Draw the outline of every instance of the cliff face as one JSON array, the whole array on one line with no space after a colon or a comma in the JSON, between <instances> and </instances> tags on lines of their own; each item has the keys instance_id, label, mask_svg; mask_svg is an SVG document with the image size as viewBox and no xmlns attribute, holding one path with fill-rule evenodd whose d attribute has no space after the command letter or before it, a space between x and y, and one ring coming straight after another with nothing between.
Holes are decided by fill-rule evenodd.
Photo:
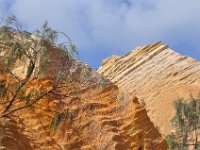
<instances>
[{"instance_id":1,"label":"cliff face","mask_svg":"<svg viewBox=\"0 0 200 150\"><path fill-rule=\"evenodd\" d=\"M165 139L161 136L148 117L145 109L138 103L138 99L128 93L119 92L118 88L112 83L109 80L105 79L94 70L87 65L74 59L66 57L57 47L51 47L48 51L49 60L43 72L38 75L39 62L37 62L37 67L30 79L24 86L11 107L11 110L20 108L22 106L29 106L8 115L10 119L3 118L0 123L0 147L5 149L26 150L32 149L49 150L64 149L62 150L81 149L98 149L107 150L115 149L122 150L120 149L151 150L163 150L168 149ZM27 72L26 58L17 60L15 66L10 70L10 74L4 71L3 63L6 59L1 52L0 68L1 72L0 79L1 86L8 87L18 82L18 77L24 76ZM52 122L53 118L58 121L60 118L60 123L52 127ZM0 105L1 110L5 110L6 104L4 100ZM31 98L39 99L33 104ZM22 98L29 96L29 101L22 99ZM14 75L18 76L17 79Z\"/></svg>"},{"instance_id":2,"label":"cliff face","mask_svg":"<svg viewBox=\"0 0 200 150\"><path fill-rule=\"evenodd\" d=\"M181 97L187 98L191 94L195 97L200 91L200 63L196 60L189 57L184 56L172 50L166 45L161 42L157 42L146 46L141 46L137 47L132 51L128 53L123 56L112 56L103 60L103 64L97 71L102 74L113 82L118 86L120 90L126 90L132 95L136 95L140 100L145 102L145 106L148 110L148 114L153 123L160 128L161 132L165 133L169 133L171 129L171 125L170 120L174 114L173 101Z\"/></svg>"},{"instance_id":3,"label":"cliff face","mask_svg":"<svg viewBox=\"0 0 200 150\"><path fill-rule=\"evenodd\" d=\"M27 139L23 133L19 131L17 125L16 121L15 121L11 119L5 118L7 119L0 119L0 149L3 150L32 150L32 148L30 144L29 139Z\"/></svg>"}]
</instances>

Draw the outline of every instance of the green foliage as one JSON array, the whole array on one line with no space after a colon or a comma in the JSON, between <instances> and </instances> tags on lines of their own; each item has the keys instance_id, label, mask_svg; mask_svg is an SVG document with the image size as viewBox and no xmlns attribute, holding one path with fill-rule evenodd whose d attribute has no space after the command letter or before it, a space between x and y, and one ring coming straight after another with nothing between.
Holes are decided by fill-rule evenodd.
<instances>
[{"instance_id":1,"label":"green foliage","mask_svg":"<svg viewBox=\"0 0 200 150\"><path fill-rule=\"evenodd\" d=\"M174 140L176 140L174 135L170 134L166 136L168 137L166 138L168 145L169 143L169 147L171 150L175 150L175 149L177 145L177 142Z\"/></svg>"},{"instance_id":2,"label":"green foliage","mask_svg":"<svg viewBox=\"0 0 200 150\"><path fill-rule=\"evenodd\" d=\"M41 88L37 90L33 87L34 88L31 88L28 94L26 94L22 92L21 91L20 95L21 93L20 98L22 98L26 100L26 104L27 106L32 102L35 100L40 99L44 94L45 96L46 91L47 92L42 86Z\"/></svg>"},{"instance_id":3,"label":"green foliage","mask_svg":"<svg viewBox=\"0 0 200 150\"><path fill-rule=\"evenodd\" d=\"M32 89L31 92L28 93L25 98L26 101L26 105L29 105L31 100L32 94Z\"/></svg>"},{"instance_id":4,"label":"green foliage","mask_svg":"<svg viewBox=\"0 0 200 150\"><path fill-rule=\"evenodd\" d=\"M100 79L99 84L99 88L100 86L101 90L104 90L109 80L105 77L103 75Z\"/></svg>"},{"instance_id":5,"label":"green foliage","mask_svg":"<svg viewBox=\"0 0 200 150\"><path fill-rule=\"evenodd\" d=\"M21 26L17 18L15 17L17 16L12 15L8 17L4 20L5 22L4 21L5 24L4 25L5 27L14 25L14 27L18 28L16 29L21 29ZM3 18L2 17L2 19L3 19Z\"/></svg>"},{"instance_id":6,"label":"green foliage","mask_svg":"<svg viewBox=\"0 0 200 150\"><path fill-rule=\"evenodd\" d=\"M146 104L143 98L142 100L141 98L140 103L144 108L146 105Z\"/></svg>"},{"instance_id":7,"label":"green foliage","mask_svg":"<svg viewBox=\"0 0 200 150\"><path fill-rule=\"evenodd\" d=\"M76 46L72 43L71 39L66 34L62 32L59 32L55 30L50 27L49 28L48 21L46 21L42 26L40 30L37 30L34 32L37 36L41 37L39 41L42 47L43 46L47 48L48 48L53 45L56 45L61 49L68 55L71 54L69 55L77 54L77 50ZM67 40L66 42L58 43L57 42L57 41L59 37L59 35L65 35L63 36L68 39Z\"/></svg>"},{"instance_id":8,"label":"green foliage","mask_svg":"<svg viewBox=\"0 0 200 150\"><path fill-rule=\"evenodd\" d=\"M57 128L60 124L62 121L68 121L70 123L72 122L74 117L74 113L69 109L66 109L61 112L56 113L52 120L50 127L53 133L54 132L55 132Z\"/></svg>"},{"instance_id":9,"label":"green foliage","mask_svg":"<svg viewBox=\"0 0 200 150\"><path fill-rule=\"evenodd\" d=\"M53 132L56 131L56 130L58 126L61 122L63 117L63 114L61 113L56 113L56 114L52 120L50 127L53 131Z\"/></svg>"},{"instance_id":10,"label":"green foliage","mask_svg":"<svg viewBox=\"0 0 200 150\"><path fill-rule=\"evenodd\" d=\"M173 126L176 130L176 132L174 136L173 137L173 143L172 141L172 137L173 136L169 135L169 145L175 149L178 147L178 149L183 150L188 149L188 145L192 143L193 143L193 147L194 149L198 149L200 140L199 142L198 137L199 137L200 117L200 100L197 98L196 100L193 96L189 96L191 97L187 100L182 99L184 98L180 98L174 102L174 105L176 113L174 117L173 117L171 121ZM189 136L194 135L192 142L191 139L189 142L188 137Z\"/></svg>"},{"instance_id":11,"label":"green foliage","mask_svg":"<svg viewBox=\"0 0 200 150\"><path fill-rule=\"evenodd\" d=\"M72 44L70 45L71 49L70 47L70 53L71 55L75 54L79 54L78 53L76 45Z\"/></svg>"},{"instance_id":12,"label":"green foliage","mask_svg":"<svg viewBox=\"0 0 200 150\"><path fill-rule=\"evenodd\" d=\"M73 119L74 115L74 113L68 108L69 109L65 109L63 112L64 116L64 119L69 121L71 123Z\"/></svg>"},{"instance_id":13,"label":"green foliage","mask_svg":"<svg viewBox=\"0 0 200 150\"><path fill-rule=\"evenodd\" d=\"M4 101L6 105L4 110L1 110L0 117L5 117L16 111L32 106L45 95L50 92L43 88L36 90L34 86L28 88L32 89L27 94L24 90L25 85L33 78L31 77L37 78L39 74L46 71L47 65L51 60L49 60L49 52L54 46L60 47L60 51L68 58L71 58L73 54L77 54L77 49L68 36L62 32L57 31L48 26L47 20L42 26L40 30L36 30L35 34L23 31L21 26L19 22L15 16L11 16L5 19L0 17L0 51L1 55L3 52L3 57L2 66L5 66L4 73L10 76L15 78L17 82L7 87L3 84L0 83L0 96L1 100L7 93L7 96ZM73 121L74 114L70 109L66 109L61 112L56 113L52 120L50 127L54 132L62 121L66 121L70 123ZM13 70L16 66L19 59L21 64L22 62L26 68L24 77L18 77ZM59 35L63 35L66 41L62 43L57 43ZM62 73L57 77L63 76L64 73ZM88 72L85 72L86 75Z\"/></svg>"},{"instance_id":14,"label":"green foliage","mask_svg":"<svg viewBox=\"0 0 200 150\"><path fill-rule=\"evenodd\" d=\"M0 98L4 98L6 96L7 92L7 88L4 86L6 85L0 84Z\"/></svg>"},{"instance_id":15,"label":"green foliage","mask_svg":"<svg viewBox=\"0 0 200 150\"><path fill-rule=\"evenodd\" d=\"M40 40L39 41L42 47L43 46L48 48L53 44L55 44L58 37L58 32L50 27L49 28L48 23L46 20L45 22L42 26L40 30L36 30L34 33L39 37L40 37Z\"/></svg>"},{"instance_id":16,"label":"green foliage","mask_svg":"<svg viewBox=\"0 0 200 150\"><path fill-rule=\"evenodd\" d=\"M77 54L77 49L75 45L73 44L71 40L65 33L56 31L50 27L49 26L47 21L42 25L41 29L37 30L33 33L38 37L36 38L31 37L31 33L25 32L27 31L22 31L22 28L19 22L15 16L11 16L5 19L3 18L0 18L3 21L2 26L0 23L0 41L3 41L5 45L9 47L10 49L6 51L7 57L5 65L10 67L11 68L12 68L16 61L24 56L28 57L31 61L35 62L39 59L41 63L40 70L40 72L45 71L46 65L47 63L48 65L48 54L49 56L48 49L52 46L58 46L65 54L67 56L71 58L71 55L76 54ZM59 39L59 35L64 35L65 38L66 36L66 42L58 43L57 42L58 37ZM1 49L1 51L4 50L5 52L5 49Z\"/></svg>"},{"instance_id":17,"label":"green foliage","mask_svg":"<svg viewBox=\"0 0 200 150\"><path fill-rule=\"evenodd\" d=\"M85 81L93 74L91 74L92 72L92 67L91 69L88 65L82 64L80 66L81 73L80 71L80 81L84 82Z\"/></svg>"}]
</instances>

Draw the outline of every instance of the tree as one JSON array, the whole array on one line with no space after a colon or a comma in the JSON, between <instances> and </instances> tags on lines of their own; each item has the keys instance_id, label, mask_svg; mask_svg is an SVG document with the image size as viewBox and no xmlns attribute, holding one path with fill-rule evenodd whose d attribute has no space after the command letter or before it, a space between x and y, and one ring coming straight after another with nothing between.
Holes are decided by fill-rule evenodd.
<instances>
[{"instance_id":1,"label":"tree","mask_svg":"<svg viewBox=\"0 0 200 150\"><path fill-rule=\"evenodd\" d=\"M199 147L200 142L198 138L199 137L200 121L200 100L199 98L195 99L193 96L189 96L191 97L187 100L182 99L184 98L180 98L174 102L175 111L176 111L175 115L172 119L172 124L176 131L175 135L169 135L168 138L169 145L171 146L171 149L179 149L184 150L190 148L188 147L193 147L194 149L198 149Z\"/></svg>"},{"instance_id":2,"label":"tree","mask_svg":"<svg viewBox=\"0 0 200 150\"><path fill-rule=\"evenodd\" d=\"M34 74L36 69L39 69L38 74L44 71L45 66L48 62L48 55L47 50L52 46L59 46L63 50L65 55L70 58L72 54L76 52L76 48L67 35L62 32L58 32L50 27L48 26L48 22L45 22L40 30L36 30L33 34L22 30L22 27L19 22L15 16L11 16L5 19L1 17L0 38L0 43L3 47L0 47L0 66L3 66L0 69L1 73L13 79L14 79L13 83L8 83L4 80L0 82L0 96L1 100L0 105L0 118L9 116L15 112L28 107L32 106L36 103L43 97L47 95L50 91L46 90L45 88L37 90L32 86L30 81L33 77L37 78L38 76ZM24 60L24 64L27 68L25 76L20 76L13 71L16 64L18 60ZM60 34L64 35L67 39L67 42L60 44L56 42L57 39ZM24 93L23 89L27 86L31 87L29 93ZM39 62L39 66L35 65ZM16 108L16 104L20 104Z\"/></svg>"}]
</instances>

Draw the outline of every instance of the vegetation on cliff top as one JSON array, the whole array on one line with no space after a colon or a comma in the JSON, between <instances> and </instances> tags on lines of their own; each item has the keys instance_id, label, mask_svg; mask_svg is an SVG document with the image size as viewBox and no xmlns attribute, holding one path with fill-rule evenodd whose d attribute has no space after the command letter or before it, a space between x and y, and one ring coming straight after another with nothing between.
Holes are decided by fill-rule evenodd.
<instances>
[{"instance_id":1,"label":"vegetation on cliff top","mask_svg":"<svg viewBox=\"0 0 200 150\"><path fill-rule=\"evenodd\" d=\"M41 29L34 31L36 32L30 33L22 30L22 26L21 25L15 16L11 16L5 19L0 17L0 45L1 43L0 52L0 72L5 75L15 80L13 83L9 83L5 80L1 80L0 85L0 96L1 100L0 105L0 118L5 117L11 117L13 113L32 106L48 94L51 90L46 89L46 86L41 86L38 90L30 80L36 79L41 73L45 71L46 66L48 63L48 49L53 46L59 47L69 59L75 53L77 53L76 47L71 40L65 33L57 31L48 26L48 22L47 21L42 25ZM62 118L65 117L72 119L72 113L68 110L65 112L58 112L52 121L51 126L54 131ZM24 64L27 69L26 73L23 77L19 76L13 71L18 60L24 60ZM61 43L57 42L59 35L64 35L66 41ZM29 87L29 92L23 89L26 88ZM61 78L58 74L57 78ZM37 64L39 61L39 67ZM34 70L38 70L37 72Z\"/></svg>"}]
</instances>

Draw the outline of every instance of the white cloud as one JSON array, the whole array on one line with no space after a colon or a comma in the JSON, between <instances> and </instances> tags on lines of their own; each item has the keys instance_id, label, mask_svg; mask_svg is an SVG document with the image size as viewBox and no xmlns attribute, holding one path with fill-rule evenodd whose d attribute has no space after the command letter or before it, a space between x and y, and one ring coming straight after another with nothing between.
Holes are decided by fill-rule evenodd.
<instances>
[{"instance_id":1,"label":"white cloud","mask_svg":"<svg viewBox=\"0 0 200 150\"><path fill-rule=\"evenodd\" d=\"M200 24L200 19L197 14L200 14L200 1L196 0L150 0L94 0L10 0L10 2L5 5L6 0L0 0L0 15L6 15L9 13L15 14L23 23L27 29L32 30L37 28L46 20L50 21L50 25L69 34L77 45L84 51L93 53L94 50L100 51L107 50L111 50L106 54L117 53L117 50L126 51L137 45L146 44L159 40L163 40L172 45L177 45L186 41L194 48L198 48L200 40L200 32L199 28ZM8 4L11 4L12 3L8 10Z\"/></svg>"}]
</instances>

